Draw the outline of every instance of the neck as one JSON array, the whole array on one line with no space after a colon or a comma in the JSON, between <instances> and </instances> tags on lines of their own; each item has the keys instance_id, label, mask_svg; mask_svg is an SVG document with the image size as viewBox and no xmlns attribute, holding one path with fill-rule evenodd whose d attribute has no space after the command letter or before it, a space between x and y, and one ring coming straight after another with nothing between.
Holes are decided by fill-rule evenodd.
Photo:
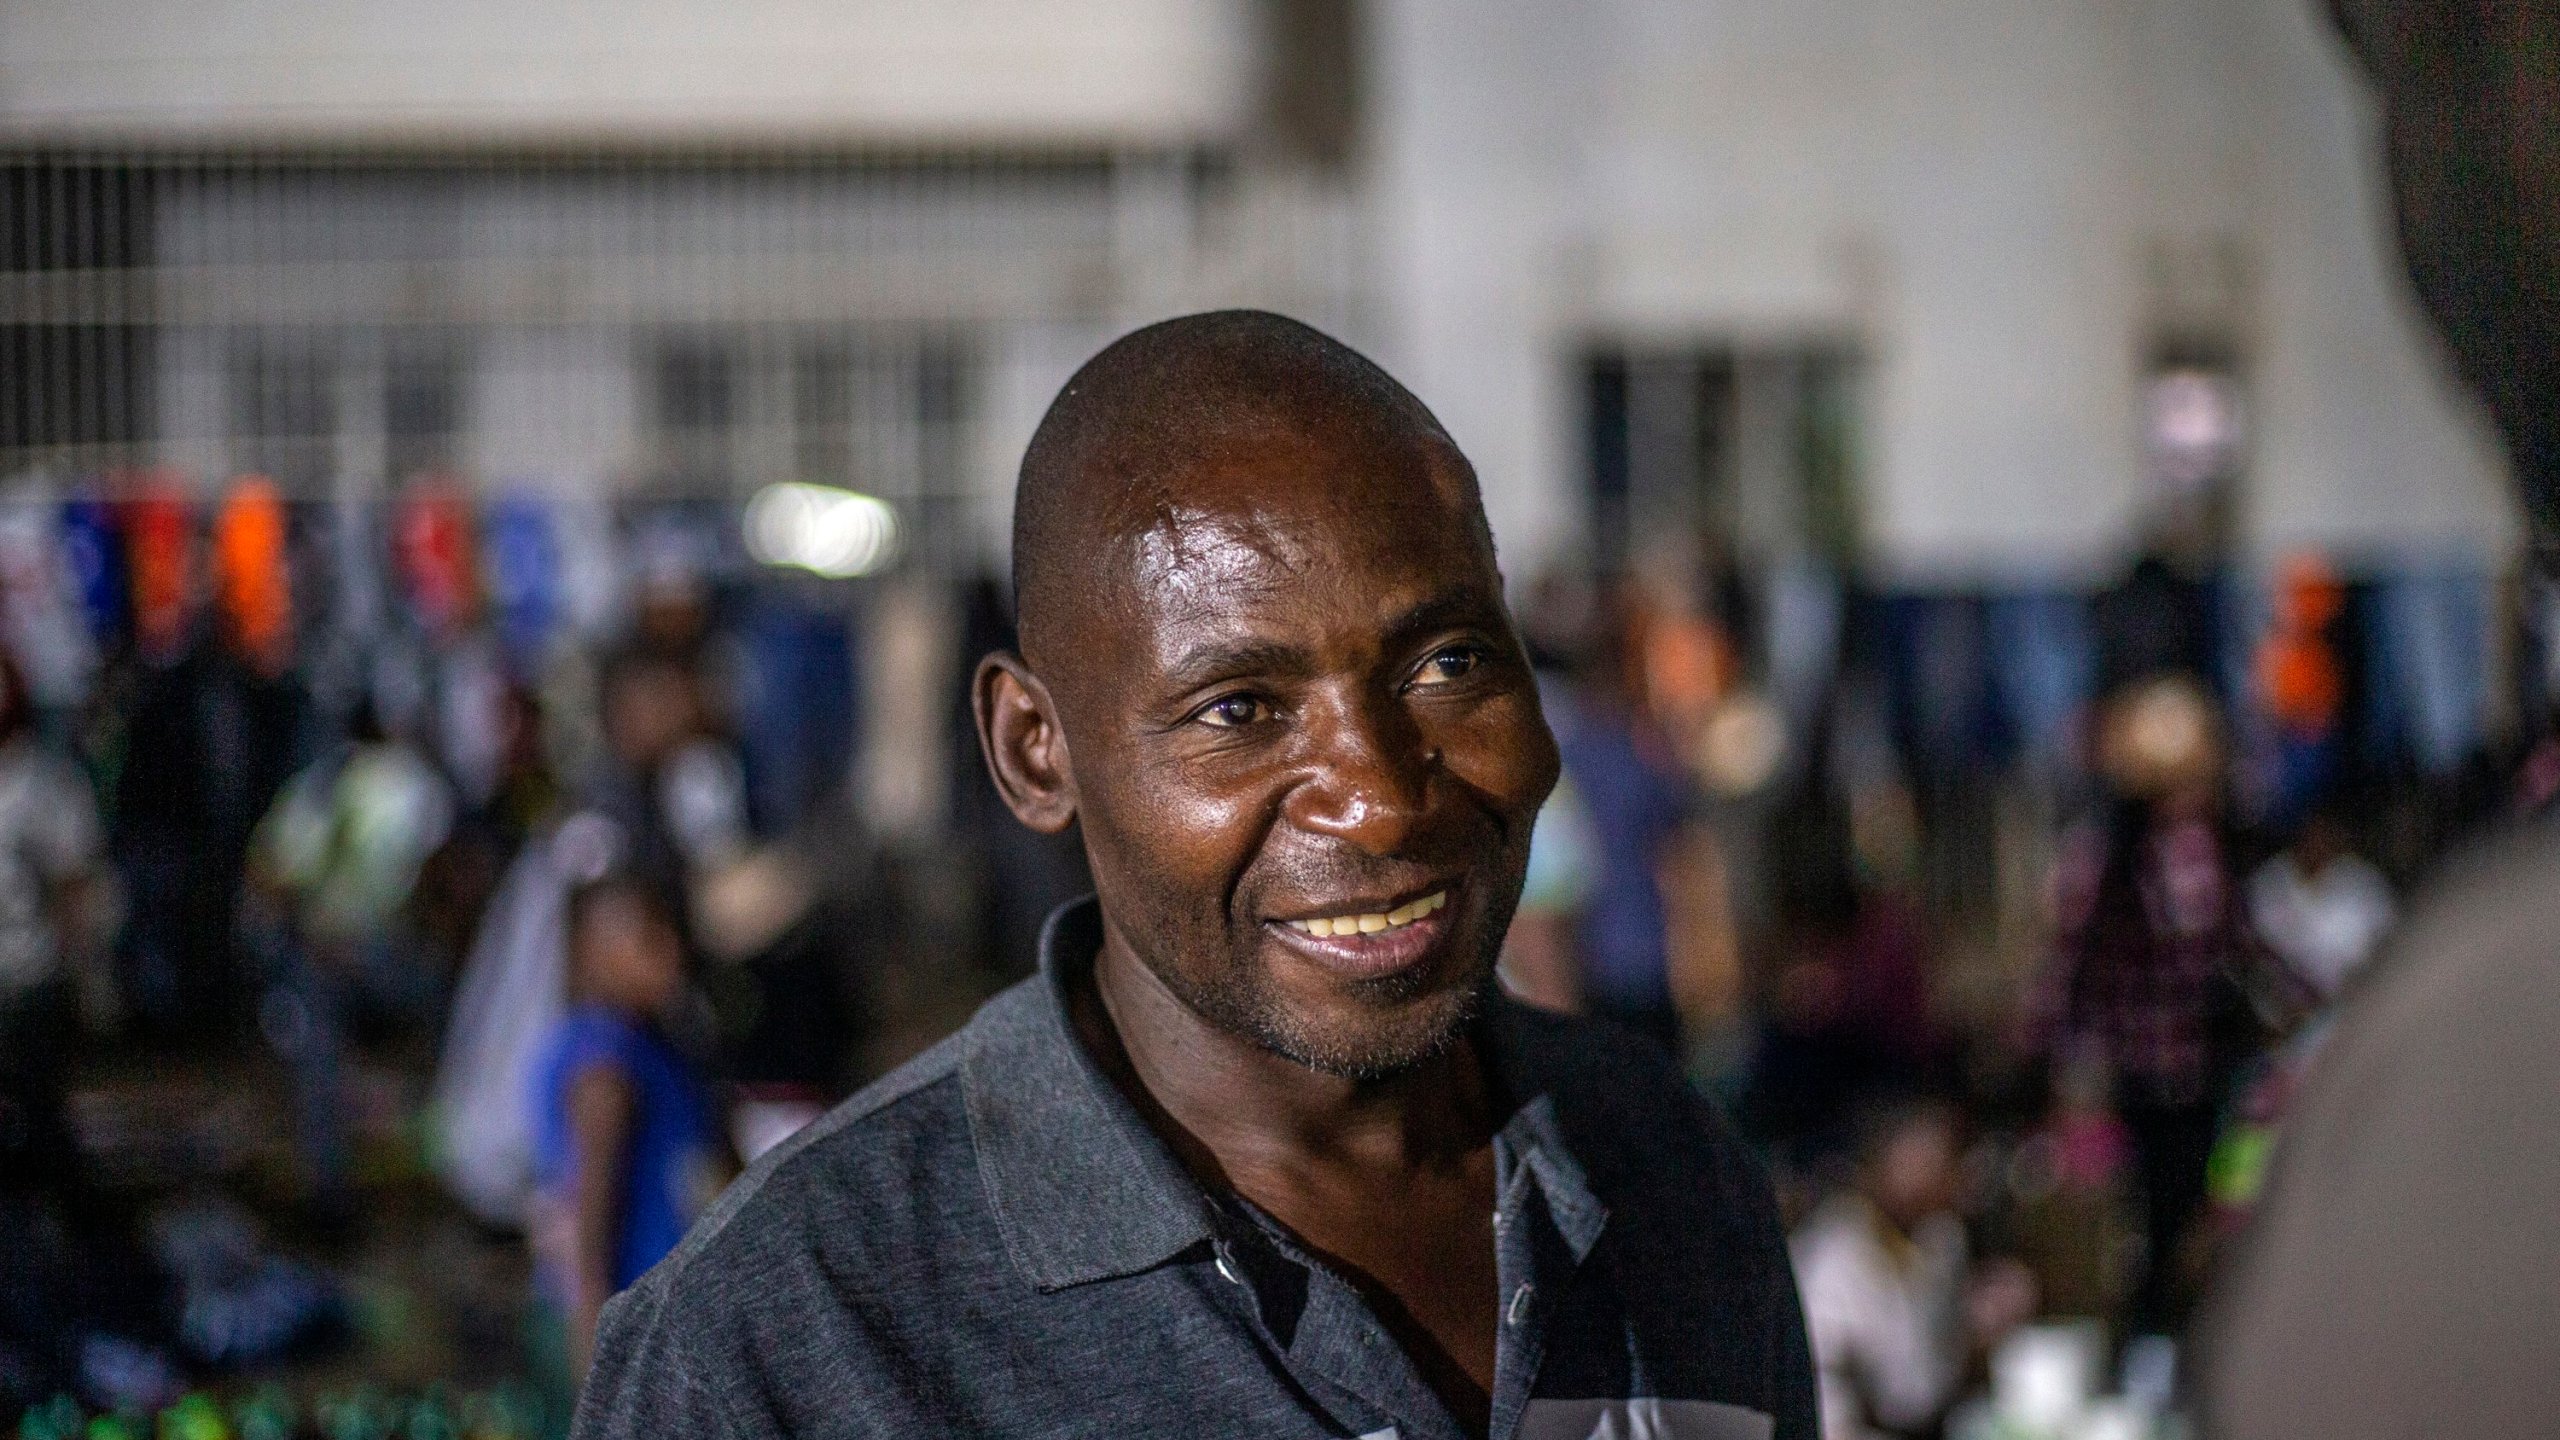
<instances>
[{"instance_id":1,"label":"neck","mask_svg":"<svg viewBox=\"0 0 2560 1440\"><path fill-rule=\"evenodd\" d=\"M1261 1200L1268 1181L1318 1168L1407 1173L1453 1166L1489 1141L1492 1129L1489 1091L1475 1047L1466 1037L1410 1069L1375 1079L1353 1079L1316 1070L1211 1023L1179 998L1109 928L1094 967L1091 999L1078 995L1078 1029L1109 1072L1197 1175Z\"/></svg>"}]
</instances>

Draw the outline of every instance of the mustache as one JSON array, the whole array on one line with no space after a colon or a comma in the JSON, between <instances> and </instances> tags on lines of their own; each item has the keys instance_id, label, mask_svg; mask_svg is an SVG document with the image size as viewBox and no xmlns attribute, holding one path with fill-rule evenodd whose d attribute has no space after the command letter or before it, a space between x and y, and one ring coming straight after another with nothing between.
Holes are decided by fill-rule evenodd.
<instances>
[{"instance_id":1,"label":"mustache","mask_svg":"<svg viewBox=\"0 0 2560 1440\"><path fill-rule=\"evenodd\" d=\"M1342 899L1383 900L1451 886L1525 865L1525 846L1498 832L1479 834L1390 856L1373 855L1348 847L1331 845L1268 851L1246 873L1237 893L1248 911L1266 908L1252 902L1267 898L1320 903Z\"/></svg>"}]
</instances>

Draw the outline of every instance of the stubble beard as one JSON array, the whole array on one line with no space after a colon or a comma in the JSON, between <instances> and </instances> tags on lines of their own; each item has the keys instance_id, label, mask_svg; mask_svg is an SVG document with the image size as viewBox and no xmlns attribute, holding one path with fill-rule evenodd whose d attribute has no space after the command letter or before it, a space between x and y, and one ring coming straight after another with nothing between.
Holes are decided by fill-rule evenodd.
<instances>
[{"instance_id":1,"label":"stubble beard","mask_svg":"<svg viewBox=\"0 0 2560 1440\"><path fill-rule=\"evenodd\" d=\"M1342 1033L1353 1028L1311 1023L1281 995L1258 956L1266 939L1258 934L1241 937L1228 952L1236 957L1211 976L1197 977L1174 965L1146 962L1178 1000L1217 1028L1318 1073L1364 1084L1391 1079L1439 1059L1453 1047L1491 1000L1501 945L1516 904L1517 885L1504 887L1511 897L1494 905L1462 973L1452 978L1437 966L1420 966L1376 979L1350 982L1348 989L1378 1021L1359 1033Z\"/></svg>"}]
</instances>

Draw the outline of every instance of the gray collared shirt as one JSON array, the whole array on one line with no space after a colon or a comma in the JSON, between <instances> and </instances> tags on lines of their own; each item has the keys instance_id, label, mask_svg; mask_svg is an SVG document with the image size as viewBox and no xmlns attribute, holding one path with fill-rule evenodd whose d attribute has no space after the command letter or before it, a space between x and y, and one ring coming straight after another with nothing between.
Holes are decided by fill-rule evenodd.
<instances>
[{"instance_id":1,"label":"gray collared shirt","mask_svg":"<svg viewBox=\"0 0 2560 1440\"><path fill-rule=\"evenodd\" d=\"M894 1436L1335 1437L1458 1440L1464 1432L1355 1289L1250 1206L1204 1192L1074 1038L1064 1001L1099 947L1099 912L1089 899L1054 915L1042 940L1042 974L991 1001L962 1031L846 1103L753 1167L668 1259L608 1306L574 1438ZM1655 1047L1622 1031L1498 1001L1483 1018L1479 1042L1513 1110L1495 1140L1500 1329L1490 1433L1527 1440L1814 1440L1814 1389L1798 1302L1767 1183L1751 1157Z\"/></svg>"}]
</instances>

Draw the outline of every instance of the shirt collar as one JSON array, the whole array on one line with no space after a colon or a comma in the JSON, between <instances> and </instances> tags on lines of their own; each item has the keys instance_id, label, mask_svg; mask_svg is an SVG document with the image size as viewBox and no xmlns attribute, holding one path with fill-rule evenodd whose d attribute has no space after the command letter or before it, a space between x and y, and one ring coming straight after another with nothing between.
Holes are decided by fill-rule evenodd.
<instances>
[{"instance_id":1,"label":"shirt collar","mask_svg":"<svg viewBox=\"0 0 2560 1440\"><path fill-rule=\"evenodd\" d=\"M1207 1208L1199 1187L1108 1078L1073 1032L1067 1000L1069 986L1088 975L1102 938L1099 905L1090 897L1059 908L1043 927L1039 975L992 1000L973 1021L960 1067L963 1095L990 1208L1013 1263L1043 1292L1143 1272L1212 1237Z\"/></svg>"},{"instance_id":2,"label":"shirt collar","mask_svg":"<svg viewBox=\"0 0 2560 1440\"><path fill-rule=\"evenodd\" d=\"M1480 1028L1481 1049L1497 1089L1515 1107L1496 1136L1498 1184L1507 1199L1520 1169L1528 1171L1540 1190L1560 1235L1576 1263L1585 1258L1604 1228L1608 1213L1584 1164L1583 1151L1601 1143L1601 1137L1581 1135L1568 1117L1584 1108L1560 1098L1558 1080L1574 1073L1573 1057L1558 1040L1552 1018L1540 1016L1507 995L1497 995Z\"/></svg>"},{"instance_id":3,"label":"shirt collar","mask_svg":"<svg viewBox=\"0 0 2560 1440\"><path fill-rule=\"evenodd\" d=\"M1074 1035L1068 1001L1070 986L1085 983L1102 940L1099 902L1089 897L1059 908L1043 927L1038 975L991 1001L972 1022L960 1067L960 1085L993 1218L1016 1268L1043 1293L1140 1273L1213 1240L1216 1231L1206 1195ZM1570 1056L1546 1054L1560 1042L1516 1003L1496 998L1479 1031L1495 1081L1516 1107L1496 1138L1505 1191L1515 1166L1526 1166L1535 1177L1560 1233L1577 1261L1592 1248L1606 1219L1547 1080L1571 1069Z\"/></svg>"}]
</instances>

